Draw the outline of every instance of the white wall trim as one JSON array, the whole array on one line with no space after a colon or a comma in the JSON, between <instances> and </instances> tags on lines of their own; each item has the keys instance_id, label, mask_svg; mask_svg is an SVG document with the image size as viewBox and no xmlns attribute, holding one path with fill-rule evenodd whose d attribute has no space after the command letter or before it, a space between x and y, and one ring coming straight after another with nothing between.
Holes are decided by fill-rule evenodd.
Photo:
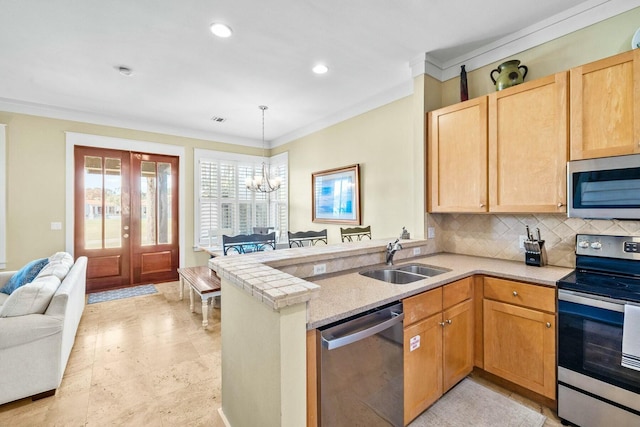
<instances>
[{"instance_id":1,"label":"white wall trim","mask_svg":"<svg viewBox=\"0 0 640 427\"><path fill-rule=\"evenodd\" d=\"M6 223L7 213L6 190L7 165L6 160L6 124L0 124L0 269L6 269L7 258L6 249L7 233Z\"/></svg>"},{"instance_id":2,"label":"white wall trim","mask_svg":"<svg viewBox=\"0 0 640 427\"><path fill-rule=\"evenodd\" d=\"M591 0L561 13L511 34L466 54L443 63L427 53L414 58L410 64L413 77L425 73L441 81L445 81L458 76L460 72L460 66L464 64L467 71L474 70L566 35L640 6L637 0Z\"/></svg>"},{"instance_id":3,"label":"white wall trim","mask_svg":"<svg viewBox=\"0 0 640 427\"><path fill-rule=\"evenodd\" d=\"M158 154L179 157L179 181L178 185L179 191L179 264L182 268L185 264L186 225L185 220L185 176L187 172L185 162L185 147L146 141L133 140L96 135L71 132L66 132L66 206L65 229L65 239L66 251L73 255L74 243L74 147L77 145Z\"/></svg>"},{"instance_id":4,"label":"white wall trim","mask_svg":"<svg viewBox=\"0 0 640 427\"><path fill-rule=\"evenodd\" d=\"M413 79L410 80L378 94L348 108L328 116L311 124L279 137L271 141L270 147L277 147L284 144L318 131L356 116L413 94Z\"/></svg>"},{"instance_id":5,"label":"white wall trim","mask_svg":"<svg viewBox=\"0 0 640 427\"><path fill-rule=\"evenodd\" d=\"M143 131L205 140L252 147L262 147L262 140L246 138L214 132L207 132L195 129L174 126L142 120L135 120L125 117L111 116L56 106L36 103L0 97L0 111L39 116L63 120L67 120L106 126L110 126Z\"/></svg>"}]
</instances>

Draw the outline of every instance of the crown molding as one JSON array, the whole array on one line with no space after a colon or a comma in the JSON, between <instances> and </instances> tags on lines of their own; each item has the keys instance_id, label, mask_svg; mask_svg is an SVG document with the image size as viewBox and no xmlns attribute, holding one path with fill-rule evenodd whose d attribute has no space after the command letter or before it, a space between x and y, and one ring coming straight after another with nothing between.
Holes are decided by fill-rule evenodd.
<instances>
[{"instance_id":1,"label":"crown molding","mask_svg":"<svg viewBox=\"0 0 640 427\"><path fill-rule=\"evenodd\" d=\"M518 31L461 56L445 62L439 61L428 53L416 57L409 64L413 77L423 74L427 74L440 81L445 81L458 76L461 65L465 65L467 71L474 70L571 33L633 9L640 6L637 0L591 0Z\"/></svg>"},{"instance_id":2,"label":"crown molding","mask_svg":"<svg viewBox=\"0 0 640 427\"><path fill-rule=\"evenodd\" d=\"M308 125L281 136L271 141L270 148L276 147L308 135L372 110L402 98L413 94L413 79L403 83L371 97L346 109L340 111Z\"/></svg>"},{"instance_id":3,"label":"crown molding","mask_svg":"<svg viewBox=\"0 0 640 427\"><path fill-rule=\"evenodd\" d=\"M262 148L262 141L257 139L245 138L230 135L172 126L140 120L133 120L122 117L118 117L49 105L29 102L0 97L0 111L39 116L56 119L89 123L97 125L108 126L162 134L217 142L258 148Z\"/></svg>"}]
</instances>

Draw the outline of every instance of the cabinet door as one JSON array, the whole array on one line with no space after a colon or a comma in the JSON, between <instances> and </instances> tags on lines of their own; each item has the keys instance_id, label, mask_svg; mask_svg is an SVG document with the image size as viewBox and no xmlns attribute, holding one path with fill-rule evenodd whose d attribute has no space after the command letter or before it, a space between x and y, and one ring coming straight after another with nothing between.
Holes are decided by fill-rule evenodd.
<instances>
[{"instance_id":1,"label":"cabinet door","mask_svg":"<svg viewBox=\"0 0 640 427\"><path fill-rule=\"evenodd\" d=\"M437 314L404 329L404 419L405 425L415 418L442 395L442 336L441 313Z\"/></svg>"},{"instance_id":2,"label":"cabinet door","mask_svg":"<svg viewBox=\"0 0 640 427\"><path fill-rule=\"evenodd\" d=\"M640 50L636 49L631 51L575 68L570 70L571 102L571 160L584 159L636 153L640 151Z\"/></svg>"},{"instance_id":3,"label":"cabinet door","mask_svg":"<svg viewBox=\"0 0 640 427\"><path fill-rule=\"evenodd\" d=\"M555 213L566 212L566 164L568 156L568 98L567 73L563 72L513 87L489 95L489 212L544 212Z\"/></svg>"},{"instance_id":4,"label":"cabinet door","mask_svg":"<svg viewBox=\"0 0 640 427\"><path fill-rule=\"evenodd\" d=\"M428 135L428 212L487 212L487 97L480 97L428 113L429 130Z\"/></svg>"},{"instance_id":5,"label":"cabinet door","mask_svg":"<svg viewBox=\"0 0 640 427\"><path fill-rule=\"evenodd\" d=\"M484 299L484 366L485 370L551 399L555 399L556 382L555 353L555 319L554 315L508 304Z\"/></svg>"},{"instance_id":6,"label":"cabinet door","mask_svg":"<svg viewBox=\"0 0 640 427\"><path fill-rule=\"evenodd\" d=\"M473 301L469 299L443 312L443 393L451 388L472 371L474 363L474 328Z\"/></svg>"}]
</instances>

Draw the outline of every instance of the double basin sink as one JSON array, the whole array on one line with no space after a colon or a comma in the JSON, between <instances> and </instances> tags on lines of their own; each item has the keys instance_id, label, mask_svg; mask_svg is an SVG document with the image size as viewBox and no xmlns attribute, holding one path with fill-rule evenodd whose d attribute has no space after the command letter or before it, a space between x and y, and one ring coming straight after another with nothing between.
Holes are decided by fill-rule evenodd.
<instances>
[{"instance_id":1,"label":"double basin sink","mask_svg":"<svg viewBox=\"0 0 640 427\"><path fill-rule=\"evenodd\" d=\"M361 275L383 281L388 283L401 285L410 283L451 271L448 269L421 264L407 264L409 265L395 266L389 266L384 268L359 272Z\"/></svg>"}]
</instances>

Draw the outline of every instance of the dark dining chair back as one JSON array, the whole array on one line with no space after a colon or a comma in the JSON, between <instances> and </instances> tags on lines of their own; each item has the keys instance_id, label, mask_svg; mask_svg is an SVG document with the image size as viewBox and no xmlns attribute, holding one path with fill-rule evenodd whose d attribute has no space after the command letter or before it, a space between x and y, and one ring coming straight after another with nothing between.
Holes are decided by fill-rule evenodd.
<instances>
[{"instance_id":1,"label":"dark dining chair back","mask_svg":"<svg viewBox=\"0 0 640 427\"><path fill-rule=\"evenodd\" d=\"M327 236L327 229L319 231L310 231L292 232L288 232L289 248L294 247L313 246L320 242L328 243Z\"/></svg>"},{"instance_id":2,"label":"dark dining chair back","mask_svg":"<svg viewBox=\"0 0 640 427\"><path fill-rule=\"evenodd\" d=\"M340 228L342 242L346 242L361 241L364 237L368 237L371 241L371 229L370 225L365 227L358 227L344 228Z\"/></svg>"},{"instance_id":3,"label":"dark dining chair back","mask_svg":"<svg viewBox=\"0 0 640 427\"><path fill-rule=\"evenodd\" d=\"M223 251L224 255L235 252L241 254L276 249L276 241L275 232L267 234L254 234L229 236L225 235L222 236L223 244Z\"/></svg>"}]
</instances>

